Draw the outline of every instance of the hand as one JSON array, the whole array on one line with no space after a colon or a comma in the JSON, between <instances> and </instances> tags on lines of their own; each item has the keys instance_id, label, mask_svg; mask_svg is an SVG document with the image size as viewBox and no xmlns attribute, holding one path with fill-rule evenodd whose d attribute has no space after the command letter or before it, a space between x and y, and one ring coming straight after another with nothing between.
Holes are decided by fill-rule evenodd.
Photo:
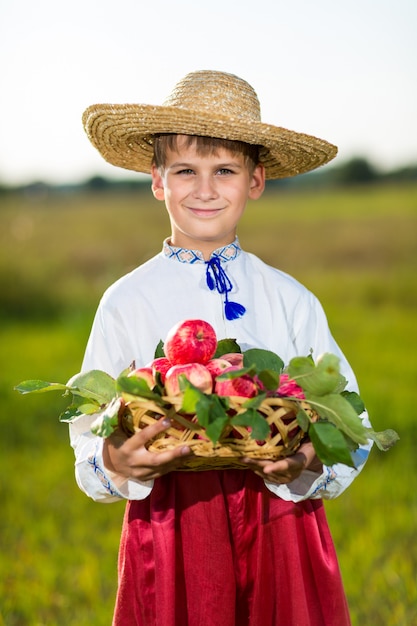
<instances>
[{"instance_id":1,"label":"hand","mask_svg":"<svg viewBox=\"0 0 417 626\"><path fill-rule=\"evenodd\" d=\"M303 443L295 454L280 460L276 461L245 458L242 460L258 475L265 480L278 484L287 484L298 478L304 469L308 469L321 474L322 468L322 464L316 456L314 448L311 442Z\"/></svg>"},{"instance_id":2,"label":"hand","mask_svg":"<svg viewBox=\"0 0 417 626\"><path fill-rule=\"evenodd\" d=\"M184 457L191 454L190 448L186 446L163 452L154 453L147 450L146 444L158 434L169 428L171 424L169 420L161 419L154 424L147 426L129 438L121 430L116 430L104 441L103 452L103 459L105 467L109 470L125 477L142 481L147 481L161 476L173 470L180 465Z\"/></svg>"}]
</instances>

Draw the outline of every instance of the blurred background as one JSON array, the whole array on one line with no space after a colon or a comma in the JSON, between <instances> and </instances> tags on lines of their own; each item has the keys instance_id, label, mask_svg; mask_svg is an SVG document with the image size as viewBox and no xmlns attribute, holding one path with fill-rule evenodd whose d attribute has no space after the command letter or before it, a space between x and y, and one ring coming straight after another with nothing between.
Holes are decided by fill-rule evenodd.
<instances>
[{"instance_id":1,"label":"blurred background","mask_svg":"<svg viewBox=\"0 0 417 626\"><path fill-rule=\"evenodd\" d=\"M301 281L319 297L327 313L332 331L354 368L375 429L396 428L402 440L387 454L373 449L368 465L345 495L326 505L349 600L353 625L406 626L417 623L417 551L415 539L417 520L415 429L417 270L417 38L417 4L411 0L330 2L264 0L201 4L191 2L76 0L64 5L47 0L0 0L1 103L0 108L0 396L2 400L0 451L1 512L0 519L0 626L110 624L116 588L116 561L124 504L98 505L79 492L73 476L73 456L66 427L57 420L67 401L58 396L21 396L12 388L22 380L36 378L64 383L79 369L95 310L106 286L159 251L170 226L162 206L151 197L148 178L108 165L88 142L81 125L82 110L96 102L161 104L178 80L191 70L214 69L235 73L251 83L260 97L263 121L321 137L339 146L339 155L329 166L307 175L269 184L262 200L248 206L239 233L243 246Z\"/></svg>"}]
</instances>

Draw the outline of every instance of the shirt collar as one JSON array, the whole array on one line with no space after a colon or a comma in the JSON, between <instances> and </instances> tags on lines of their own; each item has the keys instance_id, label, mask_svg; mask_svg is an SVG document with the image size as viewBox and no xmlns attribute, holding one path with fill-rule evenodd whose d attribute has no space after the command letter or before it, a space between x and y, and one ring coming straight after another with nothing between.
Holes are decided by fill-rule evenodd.
<instances>
[{"instance_id":1,"label":"shirt collar","mask_svg":"<svg viewBox=\"0 0 417 626\"><path fill-rule=\"evenodd\" d=\"M177 260L182 263L187 263L191 264L198 263L205 263L204 257L202 251L189 249L173 246L169 243L169 238L163 241L163 249L162 251L165 257ZM224 262L236 259L242 250L237 236L233 242L223 247L218 248L212 253L211 258L215 257L219 258L221 262Z\"/></svg>"}]
</instances>

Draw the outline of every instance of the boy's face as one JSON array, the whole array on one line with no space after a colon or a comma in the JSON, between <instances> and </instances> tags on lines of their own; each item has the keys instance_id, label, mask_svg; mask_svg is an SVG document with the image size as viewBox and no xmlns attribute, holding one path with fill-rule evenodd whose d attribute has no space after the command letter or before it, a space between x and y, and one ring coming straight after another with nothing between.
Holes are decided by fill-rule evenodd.
<instances>
[{"instance_id":1,"label":"boy's face","mask_svg":"<svg viewBox=\"0 0 417 626\"><path fill-rule=\"evenodd\" d=\"M264 168L259 164L251 174L242 154L234 154L222 148L215 153L203 156L197 153L195 145L186 147L179 136L176 151L168 150L163 171L152 166L152 189L155 197L159 200L164 200L171 221L171 244L178 247L200 250L207 261L214 250L235 241L237 225L244 211L248 199L258 199L264 190L265 180Z\"/></svg>"}]
</instances>

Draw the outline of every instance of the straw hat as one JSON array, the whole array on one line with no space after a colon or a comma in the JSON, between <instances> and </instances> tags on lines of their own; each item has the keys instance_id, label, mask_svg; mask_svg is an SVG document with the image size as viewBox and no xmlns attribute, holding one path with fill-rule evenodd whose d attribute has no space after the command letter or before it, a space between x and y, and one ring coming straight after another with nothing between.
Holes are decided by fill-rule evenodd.
<instances>
[{"instance_id":1,"label":"straw hat","mask_svg":"<svg viewBox=\"0 0 417 626\"><path fill-rule=\"evenodd\" d=\"M153 135L169 133L206 136L240 141L261 146L260 159L266 169L266 177L270 179L288 177L310 171L330 161L337 154L337 148L328 142L309 135L266 124L261 121L259 100L254 90L247 82L236 76L224 72L203 70L190 73L177 84L172 93L161 106L141 104L98 104L88 107L83 115L83 125L91 142L109 163L127 169L150 174L153 152Z\"/></svg>"}]
</instances>

